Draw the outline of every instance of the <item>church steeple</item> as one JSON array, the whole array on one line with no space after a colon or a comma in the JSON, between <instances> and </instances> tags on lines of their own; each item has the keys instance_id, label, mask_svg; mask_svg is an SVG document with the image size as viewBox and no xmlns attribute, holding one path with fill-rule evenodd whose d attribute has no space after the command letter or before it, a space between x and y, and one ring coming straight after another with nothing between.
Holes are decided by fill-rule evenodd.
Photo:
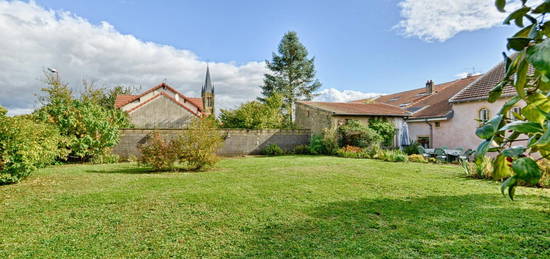
<instances>
[{"instance_id":1,"label":"church steeple","mask_svg":"<svg viewBox=\"0 0 550 259\"><path fill-rule=\"evenodd\" d=\"M214 86L212 85L209 68L208 63L206 73L205 82L202 88L201 94L205 113L214 115Z\"/></svg>"}]
</instances>

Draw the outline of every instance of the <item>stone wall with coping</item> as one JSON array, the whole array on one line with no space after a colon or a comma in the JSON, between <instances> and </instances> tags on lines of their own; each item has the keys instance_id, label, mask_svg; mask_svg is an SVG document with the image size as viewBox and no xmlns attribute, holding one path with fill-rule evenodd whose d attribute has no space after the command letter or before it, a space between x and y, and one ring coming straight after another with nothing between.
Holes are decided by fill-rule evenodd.
<instances>
[{"instance_id":1,"label":"stone wall with coping","mask_svg":"<svg viewBox=\"0 0 550 259\"><path fill-rule=\"evenodd\" d=\"M311 130L277 130L279 129L259 130L231 129L222 129L225 140L223 145L217 153L222 156L237 156L244 155L259 154L264 147L270 144L276 144L286 151L291 151L296 145L305 145L309 144L311 134ZM118 145L113 149L113 153L117 154L123 159L127 159L132 156L137 157L141 155L139 151L138 146L147 142L147 136L153 132L158 131L163 136L168 139L176 137L182 129L123 129L120 133L120 140Z\"/></svg>"}]
</instances>

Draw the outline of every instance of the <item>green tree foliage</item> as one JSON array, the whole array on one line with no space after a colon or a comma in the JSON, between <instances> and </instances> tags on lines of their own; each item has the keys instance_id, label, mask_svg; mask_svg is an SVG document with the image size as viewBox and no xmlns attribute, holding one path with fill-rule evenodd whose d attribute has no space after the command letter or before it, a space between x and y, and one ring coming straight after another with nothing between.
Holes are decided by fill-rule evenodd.
<instances>
[{"instance_id":1,"label":"green tree foliage","mask_svg":"<svg viewBox=\"0 0 550 259\"><path fill-rule=\"evenodd\" d=\"M266 61L268 69L272 72L265 75L264 84L261 88L264 97L269 97L277 93L281 94L284 98L285 106L287 112L288 120L292 123L292 111L294 103L299 100L311 100L315 92L321 87L321 83L315 78L314 58L308 58L308 51L300 42L296 32L287 32L283 37L278 47L278 54L273 53L272 61Z\"/></svg>"},{"instance_id":2,"label":"green tree foliage","mask_svg":"<svg viewBox=\"0 0 550 259\"><path fill-rule=\"evenodd\" d=\"M67 84L63 83L56 77L46 75L47 79L48 87L41 89L46 94L39 98L43 105L39 110L35 111L34 116L38 121L45 122L55 125L62 136L66 137L66 143L63 144L70 150L69 159L74 160L87 161L96 156L102 156L109 152L112 147L118 143L119 137L119 129L128 127L129 123L126 114L114 108L114 106L104 106L98 103L102 99L101 95L94 95L94 99L89 95L83 94L80 99L74 98L71 90Z\"/></svg>"},{"instance_id":3,"label":"green tree foliage","mask_svg":"<svg viewBox=\"0 0 550 259\"><path fill-rule=\"evenodd\" d=\"M340 146L354 146L364 148L375 146L379 146L382 141L383 141L383 137L376 132L375 130L368 127L356 120L348 120L345 124L340 126L338 130L340 142Z\"/></svg>"},{"instance_id":4,"label":"green tree foliage","mask_svg":"<svg viewBox=\"0 0 550 259\"><path fill-rule=\"evenodd\" d=\"M7 109L0 105L0 117L6 116L7 112L8 112Z\"/></svg>"},{"instance_id":5,"label":"green tree foliage","mask_svg":"<svg viewBox=\"0 0 550 259\"><path fill-rule=\"evenodd\" d=\"M515 188L520 180L534 185L541 179L541 170L535 161L534 157L546 158L550 156L550 101L549 97L550 85L550 21L545 21L545 16L550 9L550 2L546 0L535 6L528 6L528 0L522 0L522 7L512 12L503 22L508 25L512 22L521 29L508 40L507 49L517 51L511 56L504 55L506 67L505 78L490 92L489 101L493 102L500 98L505 86L512 85L518 94L506 102L494 118L489 120L476 130L476 135L484 140L477 148L476 157L479 162L487 152L498 152L499 156L494 161L495 175L502 176L508 175L510 167L514 174L503 182L501 189L503 193L507 190L509 197L513 199ZM517 121L509 118L509 111L513 106L522 101L527 105L522 110ZM496 0L496 6L501 12L505 12L506 0ZM526 136L528 140L526 145L520 142L520 136Z\"/></svg>"},{"instance_id":6,"label":"green tree foliage","mask_svg":"<svg viewBox=\"0 0 550 259\"><path fill-rule=\"evenodd\" d=\"M51 164L58 158L67 154L63 149L58 149L58 144L63 141L57 130L54 126L44 123L37 123L30 119L23 117L0 117L0 185L18 182L25 177L38 168Z\"/></svg>"},{"instance_id":7,"label":"green tree foliage","mask_svg":"<svg viewBox=\"0 0 550 259\"><path fill-rule=\"evenodd\" d=\"M221 127L226 128L262 129L278 129L287 127L282 112L283 103L281 95L275 94L265 99L264 103L256 101L249 102L242 105L237 109L233 110L221 110L220 117Z\"/></svg>"},{"instance_id":8,"label":"green tree foliage","mask_svg":"<svg viewBox=\"0 0 550 259\"><path fill-rule=\"evenodd\" d=\"M394 138L396 131L396 129L394 125L386 120L380 119L370 119L368 123L368 127L372 129L378 133L383 139L382 143L383 145L388 147L393 145Z\"/></svg>"}]
</instances>

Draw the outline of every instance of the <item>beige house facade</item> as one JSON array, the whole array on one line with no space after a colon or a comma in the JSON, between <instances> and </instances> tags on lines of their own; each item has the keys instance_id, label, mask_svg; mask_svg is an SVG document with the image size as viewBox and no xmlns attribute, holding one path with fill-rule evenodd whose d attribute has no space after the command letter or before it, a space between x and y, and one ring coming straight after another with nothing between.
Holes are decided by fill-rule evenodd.
<instances>
[{"instance_id":1,"label":"beige house facade","mask_svg":"<svg viewBox=\"0 0 550 259\"><path fill-rule=\"evenodd\" d=\"M146 91L139 95L118 95L115 102L115 107L120 109L128 113L131 122L136 128L147 129L174 129L183 128L190 123L192 119L205 117L214 113L214 89L211 82L209 70L207 67L205 83L202 88L202 98L190 98L165 83L162 83Z\"/></svg>"}]
</instances>

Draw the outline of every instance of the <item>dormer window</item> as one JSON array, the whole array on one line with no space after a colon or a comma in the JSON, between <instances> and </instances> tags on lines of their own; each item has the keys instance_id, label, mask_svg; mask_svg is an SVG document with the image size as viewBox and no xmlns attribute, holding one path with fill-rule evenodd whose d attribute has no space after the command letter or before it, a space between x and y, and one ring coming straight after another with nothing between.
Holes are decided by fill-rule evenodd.
<instances>
[{"instance_id":1,"label":"dormer window","mask_svg":"<svg viewBox=\"0 0 550 259\"><path fill-rule=\"evenodd\" d=\"M400 97L393 97L395 98L391 98L389 101L391 102L399 100Z\"/></svg>"}]
</instances>

